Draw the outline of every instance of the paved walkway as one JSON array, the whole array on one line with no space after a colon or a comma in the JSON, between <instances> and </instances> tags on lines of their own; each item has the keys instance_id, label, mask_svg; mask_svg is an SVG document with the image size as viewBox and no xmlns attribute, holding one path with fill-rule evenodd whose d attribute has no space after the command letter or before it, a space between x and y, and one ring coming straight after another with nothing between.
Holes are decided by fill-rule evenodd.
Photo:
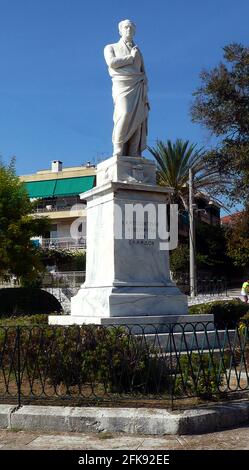
<instances>
[{"instance_id":1,"label":"paved walkway","mask_svg":"<svg viewBox=\"0 0 249 470\"><path fill-rule=\"evenodd\" d=\"M65 433L51 433L33 432L0 430L0 450L8 450L12 449L27 450L129 450L221 450L249 450L249 425L244 427L208 434L188 436L167 436L161 437L147 436L123 435L117 434L113 435L109 433L93 434Z\"/></svg>"},{"instance_id":2,"label":"paved walkway","mask_svg":"<svg viewBox=\"0 0 249 470\"><path fill-rule=\"evenodd\" d=\"M232 300L235 298L241 298L241 289L237 288L233 288L235 289L231 289L227 290L227 296L225 293L220 295L216 294L213 295L209 294L196 296L195 298L190 298L192 297L188 296L188 306L195 305L204 303L208 303L212 301L217 301L217 300L221 301L226 300Z\"/></svg>"}]
</instances>

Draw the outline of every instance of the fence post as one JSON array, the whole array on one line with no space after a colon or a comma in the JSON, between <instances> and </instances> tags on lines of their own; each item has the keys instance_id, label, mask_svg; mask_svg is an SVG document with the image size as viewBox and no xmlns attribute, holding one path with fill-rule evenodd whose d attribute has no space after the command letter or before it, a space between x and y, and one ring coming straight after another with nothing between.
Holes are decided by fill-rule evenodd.
<instances>
[{"instance_id":1,"label":"fence post","mask_svg":"<svg viewBox=\"0 0 249 470\"><path fill-rule=\"evenodd\" d=\"M169 335L170 343L169 341L170 353L170 387L171 409L173 412L174 404L174 398L173 381L173 376L172 378L173 371L172 354L172 324L170 324L170 328L169 331L170 331Z\"/></svg>"},{"instance_id":2,"label":"fence post","mask_svg":"<svg viewBox=\"0 0 249 470\"><path fill-rule=\"evenodd\" d=\"M20 326L17 326L17 332L16 330L17 338L17 382L18 400L18 407L22 406L21 405L21 369L20 350Z\"/></svg>"}]
</instances>

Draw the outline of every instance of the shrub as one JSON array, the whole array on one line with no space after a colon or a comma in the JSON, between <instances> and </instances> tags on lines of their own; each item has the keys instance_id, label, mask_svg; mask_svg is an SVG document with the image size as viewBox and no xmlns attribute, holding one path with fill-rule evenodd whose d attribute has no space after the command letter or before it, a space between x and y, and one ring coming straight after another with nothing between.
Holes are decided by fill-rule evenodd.
<instances>
[{"instance_id":1,"label":"shrub","mask_svg":"<svg viewBox=\"0 0 249 470\"><path fill-rule=\"evenodd\" d=\"M47 325L48 323L48 315L46 314L34 314L36 315L30 314L32 315L12 316L7 316L5 317L4 315L0 317L0 327L6 327L10 326L15 327L19 326L40 325Z\"/></svg>"},{"instance_id":2,"label":"shrub","mask_svg":"<svg viewBox=\"0 0 249 470\"><path fill-rule=\"evenodd\" d=\"M171 251L170 254L170 268L173 274L175 279L181 279L182 272L183 273L188 273L189 265L189 249L188 245L182 244L180 244L176 249Z\"/></svg>"},{"instance_id":3,"label":"shrub","mask_svg":"<svg viewBox=\"0 0 249 470\"><path fill-rule=\"evenodd\" d=\"M227 359L220 360L216 357L203 352L199 354L193 352L176 356L171 364L170 359L148 344L144 338L128 334L124 327L106 328L93 325L62 327L45 327L39 326L23 326L19 329L20 341L21 388L26 395L35 394L54 394L58 395L79 394L90 396L96 394L100 399L103 394L109 393L113 394L154 395L168 396L172 391L174 395L181 396L191 395L208 398L219 393L222 386ZM15 384L18 362L17 349L17 328L10 326L6 328L0 326L0 359L1 367L4 377L12 377Z\"/></svg>"},{"instance_id":4,"label":"shrub","mask_svg":"<svg viewBox=\"0 0 249 470\"><path fill-rule=\"evenodd\" d=\"M239 300L233 300L229 301L216 301L204 304L196 305L189 307L189 314L214 314L214 323L217 328L221 328L225 326L230 327L234 327L237 322L247 313L249 312L249 306L241 301Z\"/></svg>"},{"instance_id":5,"label":"shrub","mask_svg":"<svg viewBox=\"0 0 249 470\"><path fill-rule=\"evenodd\" d=\"M199 354L195 353L189 353L191 354L181 356L178 361L174 386L174 393L177 395L191 395L205 398L209 398L214 395L219 394L222 383L225 370L218 359L215 359L206 353Z\"/></svg>"},{"instance_id":6,"label":"shrub","mask_svg":"<svg viewBox=\"0 0 249 470\"><path fill-rule=\"evenodd\" d=\"M44 267L49 266L56 265L59 271L85 271L86 265L86 253L83 251L71 251L59 249L53 249L49 248L45 249L43 247L40 251L40 257Z\"/></svg>"},{"instance_id":7,"label":"shrub","mask_svg":"<svg viewBox=\"0 0 249 470\"><path fill-rule=\"evenodd\" d=\"M95 326L85 326L81 327L73 326L69 328L57 327L28 327L21 327L20 333L22 377L28 377L28 381L37 379L45 383L47 380L52 387L64 385L69 392L69 387L88 385L93 389L99 383L106 392L117 393L165 393L169 388L169 372L164 360L156 355L154 349L146 344L142 337L128 335L124 328L106 328ZM15 368L17 364L16 346L17 330L11 327L0 335L0 351L4 346L4 355L1 361L5 368Z\"/></svg>"},{"instance_id":8,"label":"shrub","mask_svg":"<svg viewBox=\"0 0 249 470\"><path fill-rule=\"evenodd\" d=\"M241 316L241 321L245 323L247 325L249 325L249 307L248 305L248 310L246 314L242 317Z\"/></svg>"},{"instance_id":9,"label":"shrub","mask_svg":"<svg viewBox=\"0 0 249 470\"><path fill-rule=\"evenodd\" d=\"M49 314L53 312L60 312L62 308L58 300L54 296L47 292L38 288L4 288L0 290L0 317L5 316L5 317L10 316L29 315L32 311L32 314L41 314L45 313Z\"/></svg>"}]
</instances>

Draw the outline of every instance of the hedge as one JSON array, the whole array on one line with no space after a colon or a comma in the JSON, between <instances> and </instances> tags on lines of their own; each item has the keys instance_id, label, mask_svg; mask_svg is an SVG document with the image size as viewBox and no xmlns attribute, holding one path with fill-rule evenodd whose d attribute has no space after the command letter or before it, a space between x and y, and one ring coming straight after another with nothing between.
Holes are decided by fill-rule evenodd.
<instances>
[{"instance_id":1,"label":"hedge","mask_svg":"<svg viewBox=\"0 0 249 470\"><path fill-rule=\"evenodd\" d=\"M4 288L0 289L0 317L17 316L21 315L40 314L49 314L55 312L61 312L62 308L58 300L51 294L41 289L37 288L21 288Z\"/></svg>"},{"instance_id":2,"label":"hedge","mask_svg":"<svg viewBox=\"0 0 249 470\"><path fill-rule=\"evenodd\" d=\"M170 358L161 354L160 349L148 344L144 338L128 334L123 327L109 328L90 325L85 325L81 327L73 326L67 328L61 327L23 327L19 330L22 378L22 388L28 393L38 391L42 394L52 390L54 394L79 394L80 390L88 387L87 394L96 394L100 399L103 393L120 394L144 395L157 394L169 396L173 387L174 394L178 396L196 396L207 397L218 394L223 381L224 369L214 357L210 362L210 356L205 353L198 354L194 353L182 356L171 364ZM16 379L12 372L17 370L18 362L16 343L17 337L16 328L0 328L0 350L2 354L1 363L5 374Z\"/></svg>"},{"instance_id":3,"label":"hedge","mask_svg":"<svg viewBox=\"0 0 249 470\"><path fill-rule=\"evenodd\" d=\"M233 327L241 318L249 312L249 305L239 300L233 300L229 301L216 301L203 304L196 305L189 307L189 312L191 315L196 314L214 314L214 322L215 326L219 328L225 326L229 327Z\"/></svg>"}]
</instances>

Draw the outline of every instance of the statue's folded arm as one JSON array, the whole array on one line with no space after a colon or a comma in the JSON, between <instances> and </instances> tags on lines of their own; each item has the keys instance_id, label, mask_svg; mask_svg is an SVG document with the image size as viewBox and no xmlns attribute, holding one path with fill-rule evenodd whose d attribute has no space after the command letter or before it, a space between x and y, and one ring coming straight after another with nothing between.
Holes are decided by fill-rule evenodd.
<instances>
[{"instance_id":1,"label":"statue's folded arm","mask_svg":"<svg viewBox=\"0 0 249 470\"><path fill-rule=\"evenodd\" d=\"M133 56L131 55L125 55L127 56L117 58L112 47L113 46L106 46L104 50L104 56L108 67L115 68L113 69L117 68L132 64L133 64L134 60Z\"/></svg>"}]
</instances>

